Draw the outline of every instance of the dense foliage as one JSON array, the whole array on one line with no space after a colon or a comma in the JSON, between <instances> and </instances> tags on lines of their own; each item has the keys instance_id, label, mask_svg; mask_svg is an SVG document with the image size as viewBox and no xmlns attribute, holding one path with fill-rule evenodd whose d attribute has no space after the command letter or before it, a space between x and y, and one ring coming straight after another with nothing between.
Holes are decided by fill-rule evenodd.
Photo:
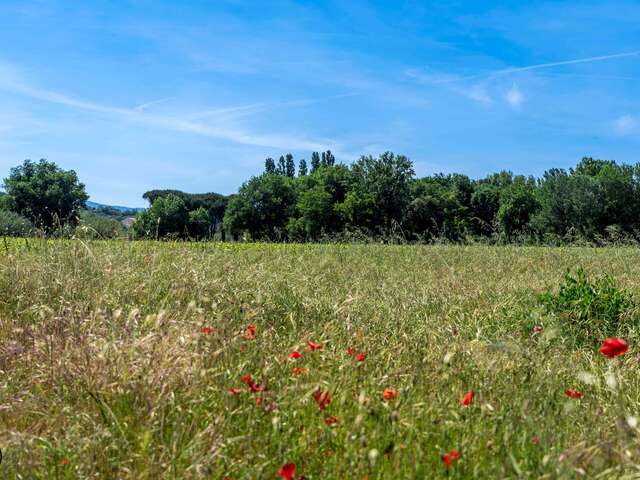
<instances>
[{"instance_id":1,"label":"dense foliage","mask_svg":"<svg viewBox=\"0 0 640 480\"><path fill-rule=\"evenodd\" d=\"M618 287L615 283L613 278L607 275L591 279L582 268L578 268L575 275L567 272L558 292L546 292L539 296L547 312L556 316L567 338L575 343L584 344L594 344L601 338L628 334L623 327L638 327L638 318L632 315L635 303L630 293Z\"/></svg>"},{"instance_id":2,"label":"dense foliage","mask_svg":"<svg viewBox=\"0 0 640 480\"><path fill-rule=\"evenodd\" d=\"M12 168L8 178L4 179L4 188L11 199L2 200L3 209L9 210L29 219L33 224L47 232L68 225L73 225L77 223L79 210L84 207L88 197L84 184L79 181L76 172L72 170L65 171L61 169L54 163L41 159L38 163L26 159L22 165Z\"/></svg>"},{"instance_id":3,"label":"dense foliage","mask_svg":"<svg viewBox=\"0 0 640 480\"><path fill-rule=\"evenodd\" d=\"M349 167L313 153L311 172L305 170L296 177L286 165L292 165L287 155L277 167L271 158L266 160L264 174L249 179L229 202L224 219L225 230L236 238L299 241L315 241L323 237L338 238L348 232L359 232L367 236L408 241L453 241L482 240L496 242L512 242L516 241L558 243L570 241L638 240L640 225L640 167L586 157L572 170L550 169L539 180L505 171L475 181L462 174L439 174L416 179L411 161L405 157L387 152L378 157L364 156Z\"/></svg>"},{"instance_id":4,"label":"dense foliage","mask_svg":"<svg viewBox=\"0 0 640 480\"><path fill-rule=\"evenodd\" d=\"M32 235L35 229L32 223L24 217L12 211L0 209L0 236L21 237Z\"/></svg>"},{"instance_id":5,"label":"dense foliage","mask_svg":"<svg viewBox=\"0 0 640 480\"><path fill-rule=\"evenodd\" d=\"M337 163L334 155L329 151L312 154L309 164L303 159L296 163L292 154L266 159L264 172L244 183L235 195L226 196L217 193L191 194L175 190L151 190L142 195L150 204L149 208L136 214L131 231L134 238L214 239L236 239L299 242L330 240L373 239L391 242L434 242L541 243L548 244L581 243L597 244L637 242L640 238L640 166L584 157L573 169L549 169L539 179L504 171L475 180L461 174L438 174L417 178L412 163L406 156L386 152L377 157L364 156L350 165ZM12 170L4 185L7 193L0 195L0 211L13 212L46 233L73 232L88 197L75 172L62 170L52 163L42 160L36 163L27 161ZM135 212L101 206L92 213L128 224ZM119 229L112 221L108 230L120 236ZM103 236L105 224L93 229Z\"/></svg>"},{"instance_id":6,"label":"dense foliage","mask_svg":"<svg viewBox=\"0 0 640 480\"><path fill-rule=\"evenodd\" d=\"M175 190L153 190L146 193L142 196L151 203L150 208L138 214L133 227L134 232L138 238L158 238L162 237L203 239L213 237L219 230L223 239L225 234L221 230L224 213L227 207L228 197L216 193L190 194Z\"/></svg>"},{"instance_id":7,"label":"dense foliage","mask_svg":"<svg viewBox=\"0 0 640 480\"><path fill-rule=\"evenodd\" d=\"M94 210L85 210L80 213L80 221L74 232L76 236L80 238L99 239L108 239L127 238L127 233L123 224L115 218L111 216L98 213Z\"/></svg>"}]
</instances>

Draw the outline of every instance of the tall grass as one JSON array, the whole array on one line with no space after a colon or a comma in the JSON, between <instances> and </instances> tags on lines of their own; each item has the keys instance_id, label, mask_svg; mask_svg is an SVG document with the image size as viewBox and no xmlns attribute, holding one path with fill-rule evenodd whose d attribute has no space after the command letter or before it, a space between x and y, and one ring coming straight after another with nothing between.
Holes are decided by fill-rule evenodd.
<instances>
[{"instance_id":1,"label":"tall grass","mask_svg":"<svg viewBox=\"0 0 640 480\"><path fill-rule=\"evenodd\" d=\"M176 244L167 243L16 240L0 245L0 438L2 478L231 478L236 479L275 478L282 463L296 463L296 474L311 479L346 478L573 478L577 476L635 479L640 463L640 434L635 416L640 413L637 332L633 325L626 330L631 352L609 361L590 346L577 348L537 304L540 292L557 289L566 271L579 266L607 275L640 299L640 251L631 248L605 249L512 247ZM312 393L329 390L332 402L321 411ZM251 394L241 378L246 374L267 390ZM458 449L461 457L446 468L441 455ZM459 404L469 390L477 394L469 408ZM384 388L397 389L396 399L383 400ZM584 394L579 401L564 394L569 387ZM348 349L366 354L363 363L346 353ZM304 350L308 340L322 344L317 351ZM254 323L255 340L242 334ZM287 358L292 350L303 353L298 361ZM324 420L332 415L339 421L329 426ZM293 366L309 372L293 376Z\"/></svg>"}]
</instances>

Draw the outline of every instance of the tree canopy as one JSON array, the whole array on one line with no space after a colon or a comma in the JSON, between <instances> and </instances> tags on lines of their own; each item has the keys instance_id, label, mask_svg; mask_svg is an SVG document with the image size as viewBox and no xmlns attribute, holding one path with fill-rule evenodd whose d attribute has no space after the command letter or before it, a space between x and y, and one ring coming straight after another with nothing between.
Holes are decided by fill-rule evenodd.
<instances>
[{"instance_id":1,"label":"tree canopy","mask_svg":"<svg viewBox=\"0 0 640 480\"><path fill-rule=\"evenodd\" d=\"M61 169L55 163L42 159L36 163L26 159L22 165L12 168L8 178L4 178L4 188L10 198L2 201L4 208L12 210L28 219L37 226L47 231L69 224L73 225L77 224L79 209L84 208L89 197L86 192L84 184L80 182L75 171Z\"/></svg>"}]
</instances>

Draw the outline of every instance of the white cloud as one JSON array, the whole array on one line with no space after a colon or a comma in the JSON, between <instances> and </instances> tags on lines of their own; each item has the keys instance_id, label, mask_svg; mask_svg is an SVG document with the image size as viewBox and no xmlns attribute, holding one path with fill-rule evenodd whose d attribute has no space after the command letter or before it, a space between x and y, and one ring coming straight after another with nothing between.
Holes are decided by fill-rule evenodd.
<instances>
[{"instance_id":1,"label":"white cloud","mask_svg":"<svg viewBox=\"0 0 640 480\"><path fill-rule=\"evenodd\" d=\"M524 100L524 97L516 83L513 83L511 87L505 94L505 99L510 106L515 109L519 109Z\"/></svg>"},{"instance_id":2,"label":"white cloud","mask_svg":"<svg viewBox=\"0 0 640 480\"><path fill-rule=\"evenodd\" d=\"M631 115L626 114L626 115L621 116L614 121L613 127L616 134L624 136L625 135L630 135L638 132L640 125L640 123L637 118Z\"/></svg>"}]
</instances>

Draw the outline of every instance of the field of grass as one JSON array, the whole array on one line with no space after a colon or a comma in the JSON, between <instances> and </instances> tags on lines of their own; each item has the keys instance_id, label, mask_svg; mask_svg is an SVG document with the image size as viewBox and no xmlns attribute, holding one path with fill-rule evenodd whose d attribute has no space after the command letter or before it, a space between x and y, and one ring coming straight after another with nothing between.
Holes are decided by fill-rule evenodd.
<instances>
[{"instance_id":1,"label":"field of grass","mask_svg":"<svg viewBox=\"0 0 640 480\"><path fill-rule=\"evenodd\" d=\"M283 464L295 463L295 475L308 479L495 478L637 478L640 473L640 383L637 329L632 325L620 333L631 345L628 354L610 360L597 351L604 338L576 348L538 304L537 294L558 287L566 271L581 266L593 274L606 273L640 299L640 250L513 247L166 244L134 242L33 241L0 243L0 478L236 479L276 479ZM470 390L476 393L469 407L460 402ZM564 393L570 388L581 391L582 399L571 398ZM309 352L309 340L322 346ZM295 350L302 354L297 360L288 357Z\"/></svg>"}]
</instances>

